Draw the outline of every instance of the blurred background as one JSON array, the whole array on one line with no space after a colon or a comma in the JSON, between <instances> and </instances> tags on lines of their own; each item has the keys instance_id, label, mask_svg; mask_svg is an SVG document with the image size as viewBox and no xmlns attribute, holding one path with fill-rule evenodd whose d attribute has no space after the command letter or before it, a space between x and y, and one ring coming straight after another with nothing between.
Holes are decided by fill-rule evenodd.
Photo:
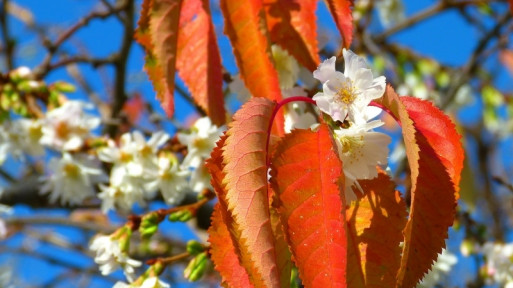
<instances>
[{"instance_id":1,"label":"blurred background","mask_svg":"<svg viewBox=\"0 0 513 288\"><path fill-rule=\"evenodd\" d=\"M506 258L497 260L505 267L506 274L513 282L513 247L512 221L513 211L513 45L512 40L513 22L508 1L355 0L353 10L354 38L351 50L366 57L375 75L383 75L399 94L429 99L451 116L461 134L466 154L456 224L450 229L447 244L448 261L438 269L436 281L424 287L500 287L504 285L488 267L492 256L484 247L487 242ZM113 139L135 129L149 136L161 129L174 138L177 132L189 128L203 113L193 102L187 87L177 77L175 96L176 113L172 119L167 118L144 71L144 50L133 39L136 22L139 17L142 1L120 0L0 0L0 70L3 79L18 67L27 66L33 78L46 84L67 83L50 87L69 99L85 101L95 104L88 113L101 119L102 124L91 131L95 135L107 135ZM125 223L127 214L110 210L104 215L100 209L102 205L98 198L75 205L51 202L40 190L50 159L59 154L47 149L42 157L7 155L0 169L0 240L0 287L111 287L116 281L125 279L120 271L107 276L102 276L88 248L92 237L98 233L109 233ZM176 254L184 250L186 241L193 239L204 241L209 221L209 205L205 205L194 221L161 224L158 237L132 253L135 259L149 259L153 254ZM237 96L240 92L232 87L238 72L230 42L223 32L223 20L218 1L210 2L225 75L223 85L227 111L232 115L244 100ZM389 170L408 200L409 173L399 126L389 116L383 115L384 131L394 137L390 147ZM318 45L323 60L335 55L341 56L341 38L324 2L319 0L316 13L318 22ZM186 262L178 263L160 277L174 287L217 287L219 279L214 273L208 273L200 282L190 283L182 275ZM155 197L143 205L134 205L133 212L137 214L168 206L161 197ZM300 76L299 83L306 85L311 74ZM321 88L318 82L312 86L311 91ZM193 195L181 201L195 201ZM16 117L8 114L1 119Z\"/></svg>"}]
</instances>

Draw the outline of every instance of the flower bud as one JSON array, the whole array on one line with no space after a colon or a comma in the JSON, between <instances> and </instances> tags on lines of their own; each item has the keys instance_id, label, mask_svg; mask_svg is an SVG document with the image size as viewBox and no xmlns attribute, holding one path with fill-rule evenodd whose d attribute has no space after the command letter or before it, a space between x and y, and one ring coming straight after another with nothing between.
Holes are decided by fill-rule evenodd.
<instances>
[{"instance_id":1,"label":"flower bud","mask_svg":"<svg viewBox=\"0 0 513 288\"><path fill-rule=\"evenodd\" d=\"M184 271L184 277L188 279L190 281L196 281L200 279L204 274L208 266L208 258L206 252L204 252L199 254L194 258L190 261L188 265Z\"/></svg>"},{"instance_id":2,"label":"flower bud","mask_svg":"<svg viewBox=\"0 0 513 288\"><path fill-rule=\"evenodd\" d=\"M200 253L204 252L205 249L203 245L197 241L195 240L191 240L187 242L187 248L186 246L187 252L188 252L192 255L197 255Z\"/></svg>"},{"instance_id":3,"label":"flower bud","mask_svg":"<svg viewBox=\"0 0 513 288\"><path fill-rule=\"evenodd\" d=\"M168 218L170 222L184 222L188 221L193 217L192 213L188 210L181 210L170 214Z\"/></svg>"}]
</instances>

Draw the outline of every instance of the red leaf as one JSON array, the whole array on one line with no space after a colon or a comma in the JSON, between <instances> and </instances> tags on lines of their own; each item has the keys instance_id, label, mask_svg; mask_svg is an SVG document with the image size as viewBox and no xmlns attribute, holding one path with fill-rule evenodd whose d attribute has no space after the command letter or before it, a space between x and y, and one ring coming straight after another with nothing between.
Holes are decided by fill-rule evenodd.
<instances>
[{"instance_id":1,"label":"red leaf","mask_svg":"<svg viewBox=\"0 0 513 288\"><path fill-rule=\"evenodd\" d=\"M396 275L400 265L401 253L400 243L403 239L402 231L406 223L406 206L395 186L388 175L380 171L378 177L370 180L358 180L364 192L364 196L356 202L354 201L346 213L348 229L348 264L347 279L348 287L395 287Z\"/></svg>"},{"instance_id":2,"label":"red leaf","mask_svg":"<svg viewBox=\"0 0 513 288\"><path fill-rule=\"evenodd\" d=\"M351 13L352 0L325 0L330 11L335 21L337 27L343 39L344 47L348 49L352 41L353 34L352 11Z\"/></svg>"},{"instance_id":3,"label":"red leaf","mask_svg":"<svg viewBox=\"0 0 513 288\"><path fill-rule=\"evenodd\" d=\"M241 77L248 89L254 97L260 97L278 101L282 99L279 83L278 74L273 65L270 44L267 39L267 35L265 20L265 16L262 9L262 0L250 0L246 1L234 0L221 0L220 2L225 22L225 32L231 41L237 64L239 68ZM276 121L278 132L282 135L284 134L283 125L284 121L283 112L280 111L277 116Z\"/></svg>"},{"instance_id":4,"label":"red leaf","mask_svg":"<svg viewBox=\"0 0 513 288\"><path fill-rule=\"evenodd\" d=\"M266 159L267 155L266 147L268 127L273 109L277 103L261 98L253 98L236 113L227 133L228 137L223 148L224 180L228 210L233 219L234 234L237 239L236 245L240 251L242 265L247 269L251 281L257 287L280 287L280 277L277 265L277 255L275 249L275 241L269 215L269 208Z\"/></svg>"},{"instance_id":5,"label":"red leaf","mask_svg":"<svg viewBox=\"0 0 513 288\"><path fill-rule=\"evenodd\" d=\"M157 1L149 0L145 0L142 7L141 16L136 33L136 40L143 45L146 51L146 59L145 68L157 94L158 99L162 102L163 107L169 117L172 117L174 113L174 104L173 97L176 57L176 53L180 12L182 4L182 0L161 0Z\"/></svg>"},{"instance_id":6,"label":"red leaf","mask_svg":"<svg viewBox=\"0 0 513 288\"><path fill-rule=\"evenodd\" d=\"M188 87L194 100L202 108L203 108L214 124L218 126L225 124L226 120L222 87L223 86L221 59L212 22L210 9L208 0L184 0L180 17L180 28L178 37L177 56L177 67L179 75Z\"/></svg>"},{"instance_id":7,"label":"red leaf","mask_svg":"<svg viewBox=\"0 0 513 288\"><path fill-rule=\"evenodd\" d=\"M285 49L299 61L305 67L312 71L316 69L320 61L318 53L316 27L316 17L315 13L317 5L317 0L264 0L264 4L267 18L267 23L271 38L274 43L277 43Z\"/></svg>"},{"instance_id":8,"label":"red leaf","mask_svg":"<svg viewBox=\"0 0 513 288\"><path fill-rule=\"evenodd\" d=\"M397 285L401 287L414 287L431 266L445 245L448 228L453 224L458 197L458 187L464 156L460 141L460 137L449 118L429 102L409 97L399 97L389 85L384 95L379 101L386 108L401 122L405 141L406 150L411 172L411 201L409 219L403 233L405 237L400 269L397 275Z\"/></svg>"},{"instance_id":9,"label":"red leaf","mask_svg":"<svg viewBox=\"0 0 513 288\"><path fill-rule=\"evenodd\" d=\"M280 218L285 228L289 244L302 280L305 287L346 287L346 267L347 241L345 225L345 203L340 190L343 184L342 164L334 150L329 128L323 123L317 133L309 130L295 130L281 141L272 159L272 183L275 191L280 195Z\"/></svg>"}]
</instances>

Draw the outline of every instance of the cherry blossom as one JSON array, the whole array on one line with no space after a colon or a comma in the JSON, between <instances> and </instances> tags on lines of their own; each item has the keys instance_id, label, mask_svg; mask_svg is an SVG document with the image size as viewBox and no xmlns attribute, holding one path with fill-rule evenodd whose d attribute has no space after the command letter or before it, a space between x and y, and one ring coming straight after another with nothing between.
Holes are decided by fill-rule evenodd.
<instances>
[{"instance_id":1,"label":"cherry blossom","mask_svg":"<svg viewBox=\"0 0 513 288\"><path fill-rule=\"evenodd\" d=\"M158 176L155 181L149 182L146 186L146 190L159 190L167 204L173 205L178 204L185 196L185 191L189 186L188 179L190 175L190 171L181 168L175 157L159 157L158 164L159 169Z\"/></svg>"},{"instance_id":2,"label":"cherry blossom","mask_svg":"<svg viewBox=\"0 0 513 288\"><path fill-rule=\"evenodd\" d=\"M338 129L334 131L334 136L338 151L339 156L343 163L343 168L345 176L346 203L357 199L351 187L355 184L361 190L357 180L360 179L374 179L377 175L376 165L386 165L389 150L388 146L391 142L391 137L383 133L373 131L371 130L384 124L382 121L376 120L360 125L349 123L350 127Z\"/></svg>"},{"instance_id":3,"label":"cherry blossom","mask_svg":"<svg viewBox=\"0 0 513 288\"><path fill-rule=\"evenodd\" d=\"M84 143L85 139L89 137L91 131L100 125L100 118L91 115L84 112L84 109L91 109L92 106L80 101L67 101L61 106L48 112L43 120L41 144L49 146L54 149L67 151L79 149Z\"/></svg>"},{"instance_id":4,"label":"cherry blossom","mask_svg":"<svg viewBox=\"0 0 513 288\"><path fill-rule=\"evenodd\" d=\"M44 178L45 183L41 188L41 193L49 193L50 202L55 203L59 198L61 204L69 204L74 205L82 203L86 198L94 196L95 192L94 187L96 183L105 179L104 175L102 170L95 166L93 161L84 157L80 158L74 157L67 153L64 153L62 158L52 158L49 163L48 167L50 171L50 175Z\"/></svg>"},{"instance_id":5,"label":"cherry blossom","mask_svg":"<svg viewBox=\"0 0 513 288\"><path fill-rule=\"evenodd\" d=\"M141 266L141 262L131 258L121 249L120 242L107 235L100 235L95 237L89 248L96 253L94 260L99 266L102 275L106 275L110 274L120 267L122 267L127 278L131 283L134 279L135 269L133 268Z\"/></svg>"},{"instance_id":6,"label":"cherry blossom","mask_svg":"<svg viewBox=\"0 0 513 288\"><path fill-rule=\"evenodd\" d=\"M119 281L112 287L115 288L168 288L171 286L170 285L164 282L157 277L150 277L146 279L145 279L143 283L140 285L136 285L133 283L129 284L124 282Z\"/></svg>"},{"instance_id":7,"label":"cherry blossom","mask_svg":"<svg viewBox=\"0 0 513 288\"><path fill-rule=\"evenodd\" d=\"M347 117L349 121L359 124L364 123L376 116L376 110L367 110L368 106L371 101L382 96L385 90L386 85L384 76L374 77L365 60L352 52L344 49L343 54L345 64L344 73L335 70L335 66L336 56L326 60L313 73L314 77L323 83L323 92L318 92L313 98L321 111L331 116L334 120L343 122Z\"/></svg>"},{"instance_id":8,"label":"cherry blossom","mask_svg":"<svg viewBox=\"0 0 513 288\"><path fill-rule=\"evenodd\" d=\"M197 120L191 129L189 134L183 133L177 133L177 137L181 143L188 146L188 155L184 158L182 166L186 167L199 167L202 162L209 157L211 152L215 146L221 135L224 128L219 128L211 122L210 118L204 117Z\"/></svg>"}]
</instances>

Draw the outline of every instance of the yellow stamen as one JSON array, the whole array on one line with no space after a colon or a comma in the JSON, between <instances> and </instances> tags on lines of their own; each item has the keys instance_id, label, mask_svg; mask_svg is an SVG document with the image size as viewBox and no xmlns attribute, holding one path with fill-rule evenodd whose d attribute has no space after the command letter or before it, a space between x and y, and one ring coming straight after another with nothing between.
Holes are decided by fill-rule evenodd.
<instances>
[{"instance_id":1,"label":"yellow stamen","mask_svg":"<svg viewBox=\"0 0 513 288\"><path fill-rule=\"evenodd\" d=\"M351 104L355 100L358 95L356 91L356 89L351 80L348 79L344 82L343 82L337 93L338 99L346 104Z\"/></svg>"},{"instance_id":2,"label":"yellow stamen","mask_svg":"<svg viewBox=\"0 0 513 288\"><path fill-rule=\"evenodd\" d=\"M70 163L64 165L63 170L66 175L71 178L78 178L80 174L80 170L78 166L74 164Z\"/></svg>"}]
</instances>

